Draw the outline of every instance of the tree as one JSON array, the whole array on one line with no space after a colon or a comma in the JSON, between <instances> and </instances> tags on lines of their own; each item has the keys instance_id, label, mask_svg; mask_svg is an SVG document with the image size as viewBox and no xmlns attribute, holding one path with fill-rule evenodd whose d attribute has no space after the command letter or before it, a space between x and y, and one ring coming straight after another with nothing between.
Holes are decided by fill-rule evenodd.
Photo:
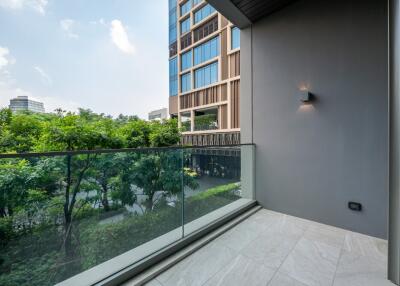
<instances>
[{"instance_id":1,"label":"tree","mask_svg":"<svg viewBox=\"0 0 400 286\"><path fill-rule=\"evenodd\" d=\"M149 136L150 146L155 147L164 147L176 145L180 142L180 134L177 119L169 119L171 120L166 120L162 122L155 121L151 123L151 131Z\"/></svg>"},{"instance_id":2,"label":"tree","mask_svg":"<svg viewBox=\"0 0 400 286\"><path fill-rule=\"evenodd\" d=\"M195 189L199 186L195 180L196 174L188 168L183 169L182 166L183 154L182 150L166 150L164 151L139 154L141 156L136 160L132 169L132 176L134 184L138 187L142 189L143 193L146 197L145 205L147 211L153 210L154 206L160 198L171 196L178 196L184 191L184 187L188 186L193 189ZM160 193L160 197L156 198L156 193Z\"/></svg>"}]
</instances>

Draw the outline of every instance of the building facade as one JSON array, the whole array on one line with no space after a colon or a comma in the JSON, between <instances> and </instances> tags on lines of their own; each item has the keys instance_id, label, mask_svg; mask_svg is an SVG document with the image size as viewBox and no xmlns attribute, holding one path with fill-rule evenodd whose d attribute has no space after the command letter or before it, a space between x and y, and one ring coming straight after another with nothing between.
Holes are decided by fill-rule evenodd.
<instances>
[{"instance_id":1,"label":"building facade","mask_svg":"<svg viewBox=\"0 0 400 286\"><path fill-rule=\"evenodd\" d=\"M240 30L232 24L205 1L199 0L169 0L169 111L171 116L178 118L179 126L183 129L182 144L187 145L217 145L236 144L240 143L239 93L240 85Z\"/></svg>"},{"instance_id":2,"label":"building facade","mask_svg":"<svg viewBox=\"0 0 400 286\"><path fill-rule=\"evenodd\" d=\"M19 96L10 100L10 103L9 108L10 108L12 112L27 111L29 111L39 113L44 113L45 111L44 104L41 102L35 101L28 98L28 96Z\"/></svg>"},{"instance_id":3,"label":"building facade","mask_svg":"<svg viewBox=\"0 0 400 286\"><path fill-rule=\"evenodd\" d=\"M149 112L148 116L148 120L150 121L155 120L161 120L168 119L168 110L167 108L163 108L161 109L160 109Z\"/></svg>"}]
</instances>

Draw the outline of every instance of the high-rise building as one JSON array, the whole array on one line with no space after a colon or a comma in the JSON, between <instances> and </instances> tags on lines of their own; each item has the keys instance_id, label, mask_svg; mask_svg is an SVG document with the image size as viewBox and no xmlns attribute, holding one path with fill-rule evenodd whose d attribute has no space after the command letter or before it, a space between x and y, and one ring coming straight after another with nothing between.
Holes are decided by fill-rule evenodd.
<instances>
[{"instance_id":1,"label":"high-rise building","mask_svg":"<svg viewBox=\"0 0 400 286\"><path fill-rule=\"evenodd\" d=\"M24 111L29 111L39 113L43 113L45 112L44 105L42 102L35 101L28 98L28 96L17 96L17 98L10 99L10 103L9 107L13 112Z\"/></svg>"},{"instance_id":2,"label":"high-rise building","mask_svg":"<svg viewBox=\"0 0 400 286\"><path fill-rule=\"evenodd\" d=\"M236 144L240 143L239 95L240 77L240 30L232 24L204 0L169 0L169 110L172 117L177 116L180 127L183 129L182 144L195 145L215 145Z\"/></svg>"}]
</instances>

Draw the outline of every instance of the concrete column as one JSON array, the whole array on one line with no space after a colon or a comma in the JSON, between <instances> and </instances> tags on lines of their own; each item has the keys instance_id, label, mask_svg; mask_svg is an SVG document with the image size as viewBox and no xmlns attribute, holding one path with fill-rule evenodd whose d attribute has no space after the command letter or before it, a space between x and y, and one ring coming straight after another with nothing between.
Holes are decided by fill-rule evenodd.
<instances>
[{"instance_id":1,"label":"concrete column","mask_svg":"<svg viewBox=\"0 0 400 286\"><path fill-rule=\"evenodd\" d=\"M389 216L389 260L388 275L390 280L395 284L400 285L400 177L400 102L400 0L389 0L390 6L389 10L390 24L390 176L389 183L390 193Z\"/></svg>"}]
</instances>

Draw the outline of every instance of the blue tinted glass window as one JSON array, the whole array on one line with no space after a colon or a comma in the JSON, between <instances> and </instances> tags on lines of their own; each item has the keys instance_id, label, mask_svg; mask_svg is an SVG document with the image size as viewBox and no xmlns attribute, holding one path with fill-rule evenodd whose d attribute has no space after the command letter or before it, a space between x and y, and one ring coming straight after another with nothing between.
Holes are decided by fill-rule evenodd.
<instances>
[{"instance_id":1,"label":"blue tinted glass window","mask_svg":"<svg viewBox=\"0 0 400 286\"><path fill-rule=\"evenodd\" d=\"M191 7L191 2L190 0L188 1L182 5L180 7L180 13L181 13L180 15L182 16L186 14L190 11Z\"/></svg>"},{"instance_id":2,"label":"blue tinted glass window","mask_svg":"<svg viewBox=\"0 0 400 286\"><path fill-rule=\"evenodd\" d=\"M240 47L240 29L236 27L231 30L231 49L235 49Z\"/></svg>"},{"instance_id":3,"label":"blue tinted glass window","mask_svg":"<svg viewBox=\"0 0 400 286\"><path fill-rule=\"evenodd\" d=\"M205 86L210 85L218 81L218 62L216 62L211 64L204 67L200 68L195 71L195 88L199 88Z\"/></svg>"},{"instance_id":4,"label":"blue tinted glass window","mask_svg":"<svg viewBox=\"0 0 400 286\"><path fill-rule=\"evenodd\" d=\"M194 22L195 24L199 22L207 17L216 11L210 4L208 4L206 5L197 11L195 12L194 17Z\"/></svg>"},{"instance_id":5,"label":"blue tinted glass window","mask_svg":"<svg viewBox=\"0 0 400 286\"><path fill-rule=\"evenodd\" d=\"M183 34L189 31L190 29L190 18L187 18L187 19L181 22L181 34Z\"/></svg>"},{"instance_id":6,"label":"blue tinted glass window","mask_svg":"<svg viewBox=\"0 0 400 286\"><path fill-rule=\"evenodd\" d=\"M169 92L170 96L174 96L178 94L178 69L177 58L175 57L169 61Z\"/></svg>"},{"instance_id":7,"label":"blue tinted glass window","mask_svg":"<svg viewBox=\"0 0 400 286\"><path fill-rule=\"evenodd\" d=\"M177 39L177 14L176 1L174 0L169 0L169 44L170 44L174 43Z\"/></svg>"},{"instance_id":8,"label":"blue tinted glass window","mask_svg":"<svg viewBox=\"0 0 400 286\"><path fill-rule=\"evenodd\" d=\"M216 37L204 43L194 49L194 65L197 65L216 57L220 54L219 49L219 37Z\"/></svg>"},{"instance_id":9,"label":"blue tinted glass window","mask_svg":"<svg viewBox=\"0 0 400 286\"><path fill-rule=\"evenodd\" d=\"M188 73L181 76L181 92L183 93L191 90L191 75L192 74Z\"/></svg>"},{"instance_id":10,"label":"blue tinted glass window","mask_svg":"<svg viewBox=\"0 0 400 286\"><path fill-rule=\"evenodd\" d=\"M201 2L203 0L193 0L193 6L195 6Z\"/></svg>"},{"instance_id":11,"label":"blue tinted glass window","mask_svg":"<svg viewBox=\"0 0 400 286\"><path fill-rule=\"evenodd\" d=\"M181 70L183 71L191 67L192 65L192 52L191 50L181 55Z\"/></svg>"}]
</instances>

